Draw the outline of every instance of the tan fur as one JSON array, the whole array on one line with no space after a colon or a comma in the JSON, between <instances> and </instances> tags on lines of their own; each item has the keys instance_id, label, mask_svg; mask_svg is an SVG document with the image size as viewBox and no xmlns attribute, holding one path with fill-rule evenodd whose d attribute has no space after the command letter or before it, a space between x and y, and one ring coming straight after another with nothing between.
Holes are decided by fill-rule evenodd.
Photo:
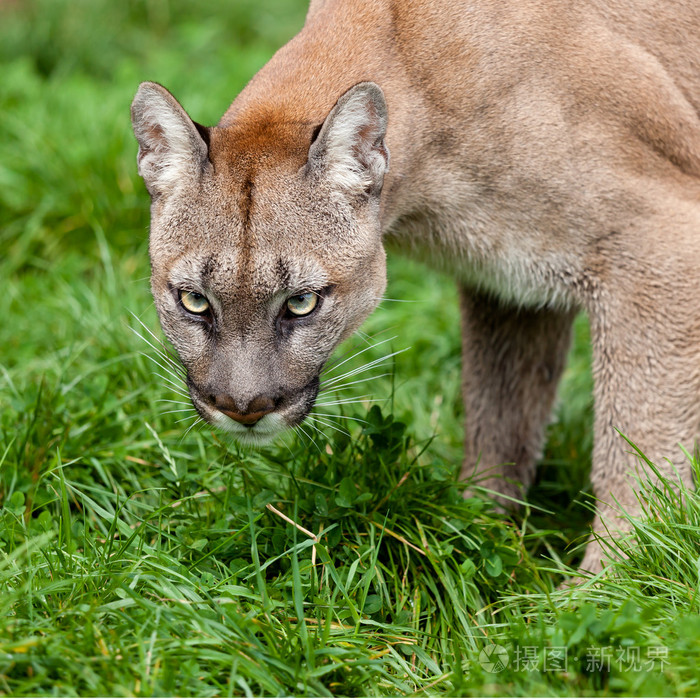
<instances>
[{"instance_id":1,"label":"tan fur","mask_svg":"<svg viewBox=\"0 0 700 700\"><path fill-rule=\"evenodd\" d=\"M464 475L499 470L486 484L511 497L530 483L568 345L572 316L581 308L591 318L595 388L595 445L592 478L603 519L614 516L613 500L636 512L629 474L635 464L620 429L675 479L665 457L674 461L681 479L690 484L692 475L677 443L692 449L700 433L700 5L692 0L579 0L432 0L313 0L304 30L275 55L233 103L216 128L198 131L169 93L153 83L143 83L132 108L141 171L153 197L151 244L154 295L163 326L186 366L194 402L204 417L250 441L267 439L305 417L317 393L318 373L335 346L361 323L384 291L384 242L451 271L460 285L463 315L464 393L467 418ZM205 294L211 300L216 322L208 328L183 316L172 293L178 287ZM324 300L309 319L280 325L280 310L290 295L323 290ZM582 567L600 569L600 548L590 543Z\"/></svg>"}]
</instances>

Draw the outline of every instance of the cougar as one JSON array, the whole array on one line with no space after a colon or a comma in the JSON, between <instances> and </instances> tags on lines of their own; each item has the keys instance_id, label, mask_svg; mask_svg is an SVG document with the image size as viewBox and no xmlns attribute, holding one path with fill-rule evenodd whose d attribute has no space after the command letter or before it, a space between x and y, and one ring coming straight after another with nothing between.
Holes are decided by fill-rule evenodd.
<instances>
[{"instance_id":1,"label":"cougar","mask_svg":"<svg viewBox=\"0 0 700 700\"><path fill-rule=\"evenodd\" d=\"M385 243L451 272L459 286L466 427L463 478L473 477L506 499L521 498L532 479L568 350L573 317L584 309L591 324L595 408L592 483L599 504L592 528L624 530L617 507L640 513L633 486L637 463L623 434L656 462L664 475L692 486L692 469L679 444L691 450L700 433L700 4L692 0L519 0L312 0L304 28L251 80L214 128L195 123L167 90L154 82L141 83L132 105L132 121L138 144L138 168L151 197L150 253L153 294L162 327L184 364L191 401L203 418L246 443L265 442L306 419L319 390L319 374L333 350L356 330L382 297L386 282ZM592 537L583 556L582 570L600 571L602 550Z\"/></svg>"}]
</instances>

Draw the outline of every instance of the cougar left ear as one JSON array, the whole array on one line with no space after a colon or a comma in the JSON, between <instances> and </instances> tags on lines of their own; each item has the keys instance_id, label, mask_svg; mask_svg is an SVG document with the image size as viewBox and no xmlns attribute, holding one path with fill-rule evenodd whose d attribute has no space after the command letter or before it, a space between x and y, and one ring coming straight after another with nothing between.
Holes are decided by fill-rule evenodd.
<instances>
[{"instance_id":1,"label":"cougar left ear","mask_svg":"<svg viewBox=\"0 0 700 700\"><path fill-rule=\"evenodd\" d=\"M171 93L157 83L145 82L140 85L131 107L133 129L139 144L138 169L151 196L155 198L172 190L180 181L199 177L208 162L208 129L194 123Z\"/></svg>"},{"instance_id":2,"label":"cougar left ear","mask_svg":"<svg viewBox=\"0 0 700 700\"><path fill-rule=\"evenodd\" d=\"M333 184L350 194L378 194L381 190L383 179L389 165L389 153L384 141L387 127L387 107L383 92L374 82L364 82L356 85L342 95L324 122L317 137L310 147L307 166L310 170L330 179Z\"/></svg>"}]
</instances>

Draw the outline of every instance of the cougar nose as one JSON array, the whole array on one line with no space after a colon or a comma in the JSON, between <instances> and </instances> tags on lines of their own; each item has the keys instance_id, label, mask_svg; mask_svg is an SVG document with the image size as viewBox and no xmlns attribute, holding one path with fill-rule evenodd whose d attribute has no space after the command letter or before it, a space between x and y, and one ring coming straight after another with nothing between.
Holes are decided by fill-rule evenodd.
<instances>
[{"instance_id":1,"label":"cougar nose","mask_svg":"<svg viewBox=\"0 0 700 700\"><path fill-rule=\"evenodd\" d=\"M273 398L261 395L253 399L244 411L240 412L235 402L230 396L222 395L213 396L215 407L220 411L232 419L246 426L251 426L258 422L261 418L275 410L277 403Z\"/></svg>"}]
</instances>

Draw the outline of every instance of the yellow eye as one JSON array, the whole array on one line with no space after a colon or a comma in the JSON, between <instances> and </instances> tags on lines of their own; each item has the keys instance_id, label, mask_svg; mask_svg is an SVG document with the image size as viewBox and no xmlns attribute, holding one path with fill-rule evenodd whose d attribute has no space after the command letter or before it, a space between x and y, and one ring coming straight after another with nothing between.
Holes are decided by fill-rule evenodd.
<instances>
[{"instance_id":1,"label":"yellow eye","mask_svg":"<svg viewBox=\"0 0 700 700\"><path fill-rule=\"evenodd\" d=\"M286 305L289 312L295 316L305 316L311 313L317 305L318 301L318 294L311 292L305 293L291 297L287 300Z\"/></svg>"},{"instance_id":2,"label":"yellow eye","mask_svg":"<svg viewBox=\"0 0 700 700\"><path fill-rule=\"evenodd\" d=\"M179 294L180 300L184 308L190 313L200 315L205 314L210 308L210 304L204 295L194 292L184 291L180 290Z\"/></svg>"}]
</instances>

